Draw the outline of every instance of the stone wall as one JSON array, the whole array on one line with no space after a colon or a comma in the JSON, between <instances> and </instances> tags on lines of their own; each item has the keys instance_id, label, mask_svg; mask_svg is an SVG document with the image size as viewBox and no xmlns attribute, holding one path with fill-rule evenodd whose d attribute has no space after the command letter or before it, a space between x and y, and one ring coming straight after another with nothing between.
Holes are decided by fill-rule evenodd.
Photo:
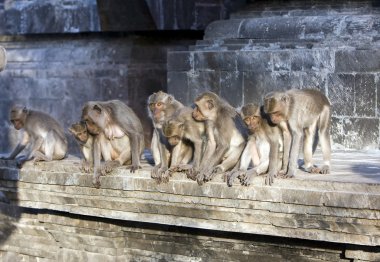
<instances>
[{"instance_id":1,"label":"stone wall","mask_svg":"<svg viewBox=\"0 0 380 262\"><path fill-rule=\"evenodd\" d=\"M254 102L260 103L264 94L274 90L284 90L292 88L317 88L328 96L332 105L333 120L332 135L335 148L379 149L380 133L379 95L380 57L380 9L374 7L372 1L351 1L347 3L334 0L334 4L321 1L293 1L280 7L274 5L277 1L268 2L259 1L246 7L243 11L233 14L231 19L213 22L206 29L204 39L197 42L188 52L170 52L168 58L168 90L185 103L191 103L196 95L206 90L212 90L228 100L233 105L239 107L245 103Z\"/></svg>"},{"instance_id":2,"label":"stone wall","mask_svg":"<svg viewBox=\"0 0 380 262\"><path fill-rule=\"evenodd\" d=\"M0 147L3 152L11 149L14 145L17 136L13 128L9 129L8 112L12 103L21 103L31 108L49 113L61 122L66 130L73 123L80 119L82 105L89 100L119 99L130 105L142 120L148 144L152 127L146 111L146 99L153 91L166 90L166 62L168 50L187 50L187 46L195 41L190 38L173 36L153 37L141 35L122 36L114 35L82 35L78 36L72 35L48 36L2 37L0 44L7 48L8 58L8 63L0 78L0 102L1 106L0 115ZM72 144L69 153L75 153L78 148L68 134Z\"/></svg>"}]
</instances>

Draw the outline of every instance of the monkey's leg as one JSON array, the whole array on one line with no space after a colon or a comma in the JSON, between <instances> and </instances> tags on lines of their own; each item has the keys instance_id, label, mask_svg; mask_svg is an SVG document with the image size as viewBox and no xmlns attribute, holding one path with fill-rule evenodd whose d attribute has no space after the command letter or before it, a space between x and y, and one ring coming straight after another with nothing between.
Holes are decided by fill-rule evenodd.
<instances>
[{"instance_id":1,"label":"monkey's leg","mask_svg":"<svg viewBox=\"0 0 380 262\"><path fill-rule=\"evenodd\" d=\"M265 184L268 185L272 185L274 181L274 178L277 176L278 172L278 165L279 167L278 158L279 160L278 153L279 141L277 137L275 136L273 137L269 137L269 164L268 162L269 167L267 167L268 171L268 173L265 179ZM265 155L263 155L263 159L262 157L263 163L265 160ZM257 170L261 172L265 168L265 164L262 169L262 170Z\"/></svg>"},{"instance_id":2,"label":"monkey's leg","mask_svg":"<svg viewBox=\"0 0 380 262\"><path fill-rule=\"evenodd\" d=\"M289 166L288 171L285 177L286 178L292 178L295 176L298 165L297 162L299 153L301 137L302 137L302 130L292 130L292 141L290 154L289 161Z\"/></svg>"},{"instance_id":3,"label":"monkey's leg","mask_svg":"<svg viewBox=\"0 0 380 262\"><path fill-rule=\"evenodd\" d=\"M246 186L247 186L251 185L254 177L263 174L268 171L269 163L269 158L267 158L262 160L259 165L254 168L247 171L243 182L242 184Z\"/></svg>"},{"instance_id":4,"label":"monkey's leg","mask_svg":"<svg viewBox=\"0 0 380 262\"><path fill-rule=\"evenodd\" d=\"M244 143L242 143L242 144L236 147L230 148L230 151L226 159L223 160L221 164L217 165L213 170L211 174L211 176L205 178L211 180L216 174L225 172L229 170L233 167L234 167L237 162L238 162L241 155L243 151L244 147Z\"/></svg>"},{"instance_id":5,"label":"monkey's leg","mask_svg":"<svg viewBox=\"0 0 380 262\"><path fill-rule=\"evenodd\" d=\"M312 160L313 150L313 145L315 134L317 123L317 121L313 123L308 127L304 129L304 140L303 144L304 148L303 147L304 160L304 164L303 169L308 172L313 172L313 164Z\"/></svg>"},{"instance_id":6,"label":"monkey's leg","mask_svg":"<svg viewBox=\"0 0 380 262\"><path fill-rule=\"evenodd\" d=\"M281 170L280 170L278 175L281 176L285 176L287 173L289 165L289 159L292 141L292 136L288 127L288 125L286 121L284 121L280 123L279 126L282 131L283 141L283 152L282 165Z\"/></svg>"},{"instance_id":7,"label":"monkey's leg","mask_svg":"<svg viewBox=\"0 0 380 262\"><path fill-rule=\"evenodd\" d=\"M323 158L324 165L320 168L320 172L319 173L325 174L329 174L330 172L331 151L330 128L331 115L329 107L325 107L322 112L319 119L319 139L320 141Z\"/></svg>"}]
</instances>

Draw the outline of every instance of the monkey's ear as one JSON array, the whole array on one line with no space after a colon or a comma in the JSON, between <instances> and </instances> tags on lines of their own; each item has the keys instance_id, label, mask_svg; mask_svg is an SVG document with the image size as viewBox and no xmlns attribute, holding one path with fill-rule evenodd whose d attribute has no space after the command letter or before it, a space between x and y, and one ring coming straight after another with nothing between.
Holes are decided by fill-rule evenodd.
<instances>
[{"instance_id":1,"label":"monkey's ear","mask_svg":"<svg viewBox=\"0 0 380 262\"><path fill-rule=\"evenodd\" d=\"M214 101L210 99L208 100L207 101L207 105L209 110L213 109L215 105L214 106Z\"/></svg>"},{"instance_id":2,"label":"monkey's ear","mask_svg":"<svg viewBox=\"0 0 380 262\"><path fill-rule=\"evenodd\" d=\"M173 97L172 95L168 95L167 101L170 103L172 102L174 98Z\"/></svg>"},{"instance_id":3,"label":"monkey's ear","mask_svg":"<svg viewBox=\"0 0 380 262\"><path fill-rule=\"evenodd\" d=\"M100 106L96 105L94 105L93 107L93 111L94 110L99 114L103 113L102 112L102 110Z\"/></svg>"},{"instance_id":4,"label":"monkey's ear","mask_svg":"<svg viewBox=\"0 0 380 262\"><path fill-rule=\"evenodd\" d=\"M285 103L288 103L290 98L289 97L289 96L285 94L281 97L281 101Z\"/></svg>"}]
</instances>

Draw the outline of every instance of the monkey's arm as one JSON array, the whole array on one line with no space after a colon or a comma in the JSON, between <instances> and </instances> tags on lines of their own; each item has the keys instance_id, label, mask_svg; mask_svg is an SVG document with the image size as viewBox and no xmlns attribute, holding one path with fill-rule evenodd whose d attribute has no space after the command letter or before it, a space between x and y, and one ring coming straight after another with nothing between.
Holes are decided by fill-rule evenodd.
<instances>
[{"instance_id":1,"label":"monkey's arm","mask_svg":"<svg viewBox=\"0 0 380 262\"><path fill-rule=\"evenodd\" d=\"M211 159L212 155L215 153L216 147L216 142L214 134L214 125L212 121L206 121L205 124L207 140L206 142L205 151L201 160L200 165L200 170L201 170L207 167L209 164L208 160Z\"/></svg>"},{"instance_id":2,"label":"monkey's arm","mask_svg":"<svg viewBox=\"0 0 380 262\"><path fill-rule=\"evenodd\" d=\"M36 138L32 144L31 150L30 150L26 156L26 160L28 160L32 159L35 155L37 151L39 151L44 141L45 140L41 137Z\"/></svg>"},{"instance_id":3,"label":"monkey's arm","mask_svg":"<svg viewBox=\"0 0 380 262\"><path fill-rule=\"evenodd\" d=\"M151 145L151 150L155 165L159 165L161 162L160 152L159 145L159 136L158 132L156 128L154 128L152 136Z\"/></svg>"},{"instance_id":4,"label":"monkey's arm","mask_svg":"<svg viewBox=\"0 0 380 262\"><path fill-rule=\"evenodd\" d=\"M23 135L21 140L14 149L9 155L10 156L4 157L0 157L3 159L15 159L15 158L26 146L29 142L29 135L24 130Z\"/></svg>"},{"instance_id":5,"label":"monkey's arm","mask_svg":"<svg viewBox=\"0 0 380 262\"><path fill-rule=\"evenodd\" d=\"M254 166L256 166L258 165L260 160L259 157L257 150L256 144L256 140L254 136L252 135L251 135L245 147L240 159L240 170L247 170L252 160Z\"/></svg>"},{"instance_id":6,"label":"monkey's arm","mask_svg":"<svg viewBox=\"0 0 380 262\"><path fill-rule=\"evenodd\" d=\"M101 154L101 143L100 139L101 139L100 135L94 137L93 150L94 167L93 182L94 186L97 188L101 187L100 186L100 178L99 178L101 174L100 170Z\"/></svg>"},{"instance_id":7,"label":"monkey's arm","mask_svg":"<svg viewBox=\"0 0 380 262\"><path fill-rule=\"evenodd\" d=\"M278 151L279 143L278 139L275 138L277 137L269 137L269 143L270 147L269 152L269 164L268 173L265 179L265 184L270 185L272 185L274 181L274 177L276 177L278 173Z\"/></svg>"}]
</instances>

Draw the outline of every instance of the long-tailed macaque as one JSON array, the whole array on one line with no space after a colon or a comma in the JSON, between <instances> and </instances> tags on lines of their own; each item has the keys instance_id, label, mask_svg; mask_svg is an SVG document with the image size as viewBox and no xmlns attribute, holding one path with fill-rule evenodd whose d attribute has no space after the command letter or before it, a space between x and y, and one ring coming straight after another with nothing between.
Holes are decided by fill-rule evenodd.
<instances>
[{"instance_id":1,"label":"long-tailed macaque","mask_svg":"<svg viewBox=\"0 0 380 262\"><path fill-rule=\"evenodd\" d=\"M197 176L197 181L200 185L207 181L211 180L215 174L224 172L229 170L236 165L245 146L245 139L242 133L241 126L239 126L239 118L240 118L235 109L213 92L206 92L195 98L195 106L193 112L193 118L198 121L207 121L210 131L208 136L210 140L214 141L215 149L210 153L206 148L205 156L202 162L199 173Z\"/></svg>"},{"instance_id":2,"label":"long-tailed macaque","mask_svg":"<svg viewBox=\"0 0 380 262\"><path fill-rule=\"evenodd\" d=\"M294 177L297 167L297 163L301 138L304 133L304 146L303 150L304 158L304 169L309 172L316 173L326 174L330 172L331 149L330 140L330 124L331 120L330 103L327 97L318 90L309 89L299 90L294 89L284 92L273 92L266 95L264 99L264 111L269 114L272 122L280 127L284 134L284 163L288 158L286 155L289 151L288 169L282 171L285 177ZM318 129L318 135L322 149L324 165L320 168L315 167L312 162L313 149L313 145L316 129ZM291 135L291 139L289 139L289 131Z\"/></svg>"},{"instance_id":3,"label":"long-tailed macaque","mask_svg":"<svg viewBox=\"0 0 380 262\"><path fill-rule=\"evenodd\" d=\"M83 159L81 168L83 172L89 173L92 171L93 165L93 143L94 139L92 135L87 131L87 128L85 122L78 122L80 123L75 123L71 125L71 126L68 130L74 137L78 143L82 153L84 159Z\"/></svg>"},{"instance_id":4,"label":"long-tailed macaque","mask_svg":"<svg viewBox=\"0 0 380 262\"><path fill-rule=\"evenodd\" d=\"M176 100L173 96L161 91L150 95L147 102L148 104L148 111L149 115L153 122L154 130L152 138L151 147L152 152L155 163L155 166L152 170L151 176L154 179L160 180L162 175L167 171L170 165L171 153L171 147L167 139L162 132L162 125L176 113L180 108L184 107L183 104Z\"/></svg>"},{"instance_id":5,"label":"long-tailed macaque","mask_svg":"<svg viewBox=\"0 0 380 262\"><path fill-rule=\"evenodd\" d=\"M1 157L4 159L15 159L18 154L25 148L27 147L28 150L25 156L17 158L17 165L21 168L24 162L32 159L36 162L41 161L59 160L64 158L67 153L68 143L64 134L64 130L56 120L47 114L39 111L30 110L23 106L13 106L10 111L10 120L16 130L24 129L23 137L22 139L8 157Z\"/></svg>"},{"instance_id":6,"label":"long-tailed macaque","mask_svg":"<svg viewBox=\"0 0 380 262\"><path fill-rule=\"evenodd\" d=\"M243 185L248 186L252 183L253 177L268 172L265 182L270 185L273 183L273 178L277 175L280 162L279 151L282 144L282 136L281 129L277 126L271 123L268 115L263 112L263 108L255 104L247 104L241 108L240 114L250 132L249 138L241 157L239 170L230 173L227 179L227 184L232 187L233 180L237 177L239 177ZM254 168L247 170L252 161Z\"/></svg>"},{"instance_id":7,"label":"long-tailed macaque","mask_svg":"<svg viewBox=\"0 0 380 262\"><path fill-rule=\"evenodd\" d=\"M173 118L164 123L163 128L163 134L167 137L170 144L175 147L173 149L170 170L179 170L186 171L188 177L194 180L196 179L196 175L199 171L204 146L207 150L208 145L203 143L203 137L206 141L206 127L204 122L195 121L192 115L193 109L188 107L182 107ZM193 153L193 160L191 165L187 165L192 158L188 159L189 153Z\"/></svg>"},{"instance_id":8,"label":"long-tailed macaque","mask_svg":"<svg viewBox=\"0 0 380 262\"><path fill-rule=\"evenodd\" d=\"M132 164L130 169L133 174L140 166L140 157L144 148L144 139L142 125L139 119L130 107L118 100L111 100L102 102L98 101L90 101L85 104L82 111L82 120L85 121L88 132L94 136L93 150L94 156L94 183L98 188L100 184L99 176L105 172L109 172L115 167L125 164L131 159ZM105 159L105 164L100 166L101 157Z\"/></svg>"}]
</instances>

